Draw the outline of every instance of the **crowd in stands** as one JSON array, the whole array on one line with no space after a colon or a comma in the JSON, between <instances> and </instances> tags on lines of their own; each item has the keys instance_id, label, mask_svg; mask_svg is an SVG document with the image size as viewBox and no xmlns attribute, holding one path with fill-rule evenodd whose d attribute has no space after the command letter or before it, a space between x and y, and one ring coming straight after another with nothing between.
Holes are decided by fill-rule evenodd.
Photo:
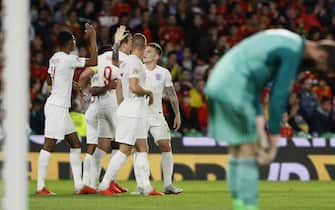
<instances>
[{"instance_id":1,"label":"crowd in stands","mask_svg":"<svg viewBox=\"0 0 335 210\"><path fill-rule=\"evenodd\" d=\"M208 121L208 107L204 89L208 75L215 64L222 55L244 38L264 29L273 28L286 28L312 40L326 39L335 39L335 1L329 0L298 0L294 1L284 0L263 1L257 0L109 0L31 0L31 28L30 32L31 44L31 78L30 83L31 101L30 124L33 131L38 134L43 133L43 107L48 93L46 83L48 60L55 51L57 40L56 36L59 31L66 28L73 31L78 40L76 52L82 57L88 54L82 35L84 22L91 22L97 29L97 39L99 45L112 42L113 33L120 24L125 25L133 32L140 32L144 34L149 42L156 42L162 45L164 51L161 61L161 65L169 69L179 98L183 124L181 132L186 135L202 135L206 133ZM335 133L334 123L335 117L333 102L334 84L334 75L317 75L312 73L314 69L305 69L303 65L301 71L289 99L287 111L283 116L282 125L282 135L286 136L301 135L320 135L324 133ZM174 116L168 101L164 101L164 108L167 121L171 123ZM265 109L270 90L265 90L263 95ZM84 111L84 106L80 106L79 110ZM77 71L76 78L83 69Z\"/></svg>"}]
</instances>

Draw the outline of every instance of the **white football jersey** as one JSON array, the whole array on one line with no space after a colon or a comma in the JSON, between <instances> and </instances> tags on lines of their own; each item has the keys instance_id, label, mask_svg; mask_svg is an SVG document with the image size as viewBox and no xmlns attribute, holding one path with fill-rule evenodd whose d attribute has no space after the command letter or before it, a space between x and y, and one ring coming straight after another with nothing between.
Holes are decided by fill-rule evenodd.
<instances>
[{"instance_id":1,"label":"white football jersey","mask_svg":"<svg viewBox=\"0 0 335 210\"><path fill-rule=\"evenodd\" d=\"M120 78L120 74L119 69L118 67L112 64L112 57L113 53L112 51L108 51L98 56L98 70L97 74L99 75L99 79L100 83L99 86L102 87L106 85L112 80L117 79L115 78ZM102 107L110 106L117 107L116 91L114 90L108 90L104 95L100 95L99 98L99 105Z\"/></svg>"},{"instance_id":2,"label":"white football jersey","mask_svg":"<svg viewBox=\"0 0 335 210\"><path fill-rule=\"evenodd\" d=\"M53 55L49 61L49 65L48 72L50 74L52 81L52 86L51 95L47 98L47 103L68 108L71 106L71 99L72 83L73 79L74 69L78 67L84 67L86 58L81 58L75 55L67 54L63 52L58 52Z\"/></svg>"},{"instance_id":3,"label":"white football jersey","mask_svg":"<svg viewBox=\"0 0 335 210\"><path fill-rule=\"evenodd\" d=\"M143 109L145 105L146 101L144 96L138 96L130 90L129 81L130 78L138 78L139 84L142 87L144 87L145 83L146 74L144 65L138 57L134 55L130 55L121 71L122 73L122 88L124 100L120 105L118 111L119 116L132 117L140 118L144 116Z\"/></svg>"},{"instance_id":4,"label":"white football jersey","mask_svg":"<svg viewBox=\"0 0 335 210\"><path fill-rule=\"evenodd\" d=\"M154 100L153 104L149 107L148 112L145 114L162 114L162 105L163 91L165 87L172 87L173 85L171 75L169 71L165 68L158 65L156 65L156 67L152 70L148 70L146 67L146 75L145 88L152 91L153 93Z\"/></svg>"}]
</instances>

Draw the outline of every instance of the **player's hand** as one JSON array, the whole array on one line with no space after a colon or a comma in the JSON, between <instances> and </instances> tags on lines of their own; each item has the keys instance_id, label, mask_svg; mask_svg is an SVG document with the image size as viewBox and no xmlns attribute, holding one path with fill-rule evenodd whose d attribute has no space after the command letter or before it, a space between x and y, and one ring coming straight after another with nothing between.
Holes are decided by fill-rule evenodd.
<instances>
[{"instance_id":1,"label":"player's hand","mask_svg":"<svg viewBox=\"0 0 335 210\"><path fill-rule=\"evenodd\" d=\"M127 36L126 27L123 25L121 25L117 30L114 36L114 41L115 43L119 43Z\"/></svg>"},{"instance_id":2,"label":"player's hand","mask_svg":"<svg viewBox=\"0 0 335 210\"><path fill-rule=\"evenodd\" d=\"M92 25L88 23L86 23L85 26L85 34L86 34L88 38L94 38L95 40L96 36L96 32L93 26L94 25Z\"/></svg>"},{"instance_id":3,"label":"player's hand","mask_svg":"<svg viewBox=\"0 0 335 210\"><path fill-rule=\"evenodd\" d=\"M116 80L112 80L108 82L106 87L107 87L108 90L115 89L116 89L117 85L117 81Z\"/></svg>"},{"instance_id":4,"label":"player's hand","mask_svg":"<svg viewBox=\"0 0 335 210\"><path fill-rule=\"evenodd\" d=\"M173 127L175 131L178 131L180 129L181 125L181 120L180 115L176 115L174 119Z\"/></svg>"},{"instance_id":5,"label":"player's hand","mask_svg":"<svg viewBox=\"0 0 335 210\"><path fill-rule=\"evenodd\" d=\"M74 81L73 80L72 86L74 90L81 92L82 90L82 89L78 82Z\"/></svg>"},{"instance_id":6,"label":"player's hand","mask_svg":"<svg viewBox=\"0 0 335 210\"><path fill-rule=\"evenodd\" d=\"M153 96L153 94L150 90L147 95L147 98L149 98L148 104L151 105L153 104L153 99L154 101Z\"/></svg>"},{"instance_id":7,"label":"player's hand","mask_svg":"<svg viewBox=\"0 0 335 210\"><path fill-rule=\"evenodd\" d=\"M270 135L269 140L269 146L267 147L263 147L258 144L258 146L257 157L256 157L258 164L264 166L264 165L268 165L275 159L277 152L277 143L279 136L277 135Z\"/></svg>"}]
</instances>

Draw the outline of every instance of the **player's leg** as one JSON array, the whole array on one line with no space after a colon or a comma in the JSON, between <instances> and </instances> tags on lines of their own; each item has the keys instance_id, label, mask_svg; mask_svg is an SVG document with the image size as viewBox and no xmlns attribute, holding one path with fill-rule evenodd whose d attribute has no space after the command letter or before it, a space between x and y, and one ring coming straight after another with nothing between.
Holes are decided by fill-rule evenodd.
<instances>
[{"instance_id":1,"label":"player's leg","mask_svg":"<svg viewBox=\"0 0 335 210\"><path fill-rule=\"evenodd\" d=\"M84 185L90 186L93 188L97 187L96 186L96 183L92 182L91 178L90 178L92 174L92 166L94 163L94 159L93 155L97 145L95 144L91 144L87 143L87 149L85 157L83 163L83 180Z\"/></svg>"},{"instance_id":2,"label":"player's leg","mask_svg":"<svg viewBox=\"0 0 335 210\"><path fill-rule=\"evenodd\" d=\"M120 150L115 153L110 160L105 174L103 179L98 188L100 190L100 194L105 195L114 195L113 189L110 189L111 185L116 178L117 174L121 168L125 163L132 151L134 143L135 145L136 131L138 126L139 120L138 118L119 117L117 126L116 131L116 139L120 144ZM113 188L116 185L112 185Z\"/></svg>"},{"instance_id":3,"label":"player's leg","mask_svg":"<svg viewBox=\"0 0 335 210\"><path fill-rule=\"evenodd\" d=\"M240 209L243 204L242 200L238 197L237 190L237 152L238 146L233 146L233 145L228 147L228 151L229 155L227 173L227 181L230 192L233 202L233 209Z\"/></svg>"},{"instance_id":4,"label":"player's leg","mask_svg":"<svg viewBox=\"0 0 335 210\"><path fill-rule=\"evenodd\" d=\"M137 185L135 191L131 193L134 194L143 194L144 192L144 187L143 178L146 179L145 176L150 177L150 173L149 164L146 164L146 161L143 162L143 160L147 160L148 158L148 147L146 139L137 139L135 145L135 151L133 157L133 165L135 178Z\"/></svg>"},{"instance_id":5,"label":"player's leg","mask_svg":"<svg viewBox=\"0 0 335 210\"><path fill-rule=\"evenodd\" d=\"M48 168L48 164L50 157L51 152L53 151L56 141L57 140L46 137L45 138L44 144L40 152L38 162L37 184L37 194L44 195L51 195L55 194L51 192L45 187L45 179L47 175Z\"/></svg>"},{"instance_id":6,"label":"player's leg","mask_svg":"<svg viewBox=\"0 0 335 210\"><path fill-rule=\"evenodd\" d=\"M38 161L38 166L37 189L37 194L42 195L51 195L56 194L49 191L45 186L45 179L47 175L48 168L48 164L50 157L51 153L53 150L56 143L57 139L63 139L65 134L65 128L64 124L65 120L66 109L46 103L44 108L45 120L45 141L40 153Z\"/></svg>"},{"instance_id":7,"label":"player's leg","mask_svg":"<svg viewBox=\"0 0 335 210\"><path fill-rule=\"evenodd\" d=\"M114 184L117 174L123 165L124 165L132 151L133 147L134 146L122 143L120 145L120 150L115 153L110 160L105 174L103 179L100 184L98 188L100 190L100 194L105 195L115 195L116 188L117 188Z\"/></svg>"},{"instance_id":8,"label":"player's leg","mask_svg":"<svg viewBox=\"0 0 335 210\"><path fill-rule=\"evenodd\" d=\"M80 157L81 151L81 143L78 136L76 132L71 132L73 133L70 133L65 136L65 140L69 143L70 147L70 166L71 166L74 183L75 192L77 193L81 192L80 191L84 186L84 185L81 178L81 161Z\"/></svg>"},{"instance_id":9,"label":"player's leg","mask_svg":"<svg viewBox=\"0 0 335 210\"><path fill-rule=\"evenodd\" d=\"M163 175L164 189L164 193L167 194L178 194L183 192L183 189L175 187L172 183L173 169L174 164L173 159L171 144L171 141L168 139L162 139L155 142L157 143L162 155L161 164Z\"/></svg>"},{"instance_id":10,"label":"player's leg","mask_svg":"<svg viewBox=\"0 0 335 210\"><path fill-rule=\"evenodd\" d=\"M247 209L257 209L258 201L258 183L259 177L258 166L256 160L256 152L257 150L256 143L243 143L238 147L237 152L237 162L236 160L237 166L236 170L237 176L237 181L236 179L237 187L236 185L238 198L242 201L246 208Z\"/></svg>"},{"instance_id":11,"label":"player's leg","mask_svg":"<svg viewBox=\"0 0 335 210\"><path fill-rule=\"evenodd\" d=\"M87 149L83 164L83 181L84 185L90 186L94 188L96 187L96 184L91 177L93 168L92 168L95 163L93 154L94 154L98 142L97 137L98 139L98 126L97 111L97 107L92 106L91 104L85 114L86 122L86 139Z\"/></svg>"},{"instance_id":12,"label":"player's leg","mask_svg":"<svg viewBox=\"0 0 335 210\"><path fill-rule=\"evenodd\" d=\"M165 119L163 115L159 115L150 120L153 122L153 126L150 128L150 132L159 148L161 152L162 157L161 162L162 171L163 173L164 193L169 194L178 194L184 191L183 190L183 189L175 187L172 183L173 169L173 165L174 165L172 152L171 141L170 131Z\"/></svg>"}]
</instances>

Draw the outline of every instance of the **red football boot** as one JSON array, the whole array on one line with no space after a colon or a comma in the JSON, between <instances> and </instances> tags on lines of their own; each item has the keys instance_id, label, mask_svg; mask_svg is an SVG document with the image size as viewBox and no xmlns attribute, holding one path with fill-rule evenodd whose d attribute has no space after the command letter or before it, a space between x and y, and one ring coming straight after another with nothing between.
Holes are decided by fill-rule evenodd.
<instances>
[{"instance_id":1,"label":"red football boot","mask_svg":"<svg viewBox=\"0 0 335 210\"><path fill-rule=\"evenodd\" d=\"M37 195L55 195L57 194L53 192L48 190L46 187L43 187L41 190L36 192Z\"/></svg>"},{"instance_id":2,"label":"red football boot","mask_svg":"<svg viewBox=\"0 0 335 210\"><path fill-rule=\"evenodd\" d=\"M122 192L118 187L115 181L111 181L108 189L110 190L108 191L112 191L116 193L122 193Z\"/></svg>"},{"instance_id":3,"label":"red football boot","mask_svg":"<svg viewBox=\"0 0 335 210\"><path fill-rule=\"evenodd\" d=\"M151 196L160 196L164 195L164 193L160 192L155 189L154 189L146 195Z\"/></svg>"},{"instance_id":4,"label":"red football boot","mask_svg":"<svg viewBox=\"0 0 335 210\"><path fill-rule=\"evenodd\" d=\"M113 190L112 192L108 187L106 190L103 190L99 191L100 196L101 195L108 196L117 196L117 192L116 194Z\"/></svg>"},{"instance_id":5,"label":"red football boot","mask_svg":"<svg viewBox=\"0 0 335 210\"><path fill-rule=\"evenodd\" d=\"M76 194L80 195L85 194L95 194L98 192L93 188L90 187L86 185Z\"/></svg>"},{"instance_id":6,"label":"red football boot","mask_svg":"<svg viewBox=\"0 0 335 210\"><path fill-rule=\"evenodd\" d=\"M114 182L115 185L120 191L122 193L128 192L128 189L121 186L116 182Z\"/></svg>"}]
</instances>

